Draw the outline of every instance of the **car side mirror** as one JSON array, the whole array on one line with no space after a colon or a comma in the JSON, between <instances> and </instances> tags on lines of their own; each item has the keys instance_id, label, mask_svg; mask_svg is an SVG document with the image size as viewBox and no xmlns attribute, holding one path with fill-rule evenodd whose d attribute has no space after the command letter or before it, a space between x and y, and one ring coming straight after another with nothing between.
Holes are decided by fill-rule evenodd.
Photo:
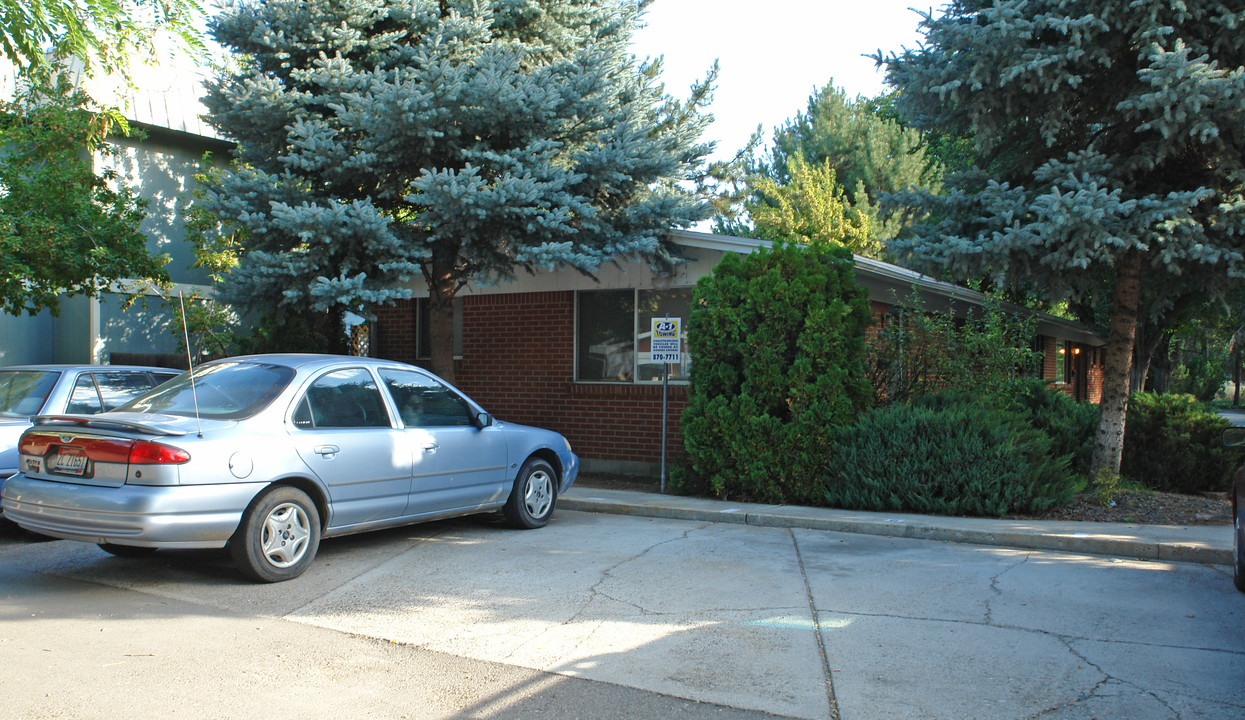
<instances>
[{"instance_id":1,"label":"car side mirror","mask_svg":"<svg viewBox=\"0 0 1245 720\"><path fill-rule=\"evenodd\" d=\"M491 415L485 412L480 412L475 415L475 421L476 425L479 429L483 429L492 426L494 421Z\"/></svg>"},{"instance_id":2,"label":"car side mirror","mask_svg":"<svg viewBox=\"0 0 1245 720\"><path fill-rule=\"evenodd\" d=\"M1245 446L1245 427L1239 426L1234 426L1223 429L1222 437L1223 445L1227 447L1241 447Z\"/></svg>"}]
</instances>

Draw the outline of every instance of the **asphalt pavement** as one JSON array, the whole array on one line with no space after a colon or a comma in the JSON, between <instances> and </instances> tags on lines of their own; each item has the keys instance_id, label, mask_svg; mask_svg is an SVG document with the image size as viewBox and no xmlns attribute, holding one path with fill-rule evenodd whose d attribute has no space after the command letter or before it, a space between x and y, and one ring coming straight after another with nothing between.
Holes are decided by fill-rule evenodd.
<instances>
[{"instance_id":1,"label":"asphalt pavement","mask_svg":"<svg viewBox=\"0 0 1245 720\"><path fill-rule=\"evenodd\" d=\"M487 518L467 518L327 540L305 576L275 586L245 582L224 552L163 551L142 559L117 558L82 542L0 540L0 718L240 718L264 715L352 718L628 720L658 718L757 720L781 716L806 720L1094 718L1233 720L1245 716L1245 597L1231 587L1229 527L1190 528L949 518L746 504L582 487L567 492L548 528L514 532Z\"/></svg>"}]
</instances>

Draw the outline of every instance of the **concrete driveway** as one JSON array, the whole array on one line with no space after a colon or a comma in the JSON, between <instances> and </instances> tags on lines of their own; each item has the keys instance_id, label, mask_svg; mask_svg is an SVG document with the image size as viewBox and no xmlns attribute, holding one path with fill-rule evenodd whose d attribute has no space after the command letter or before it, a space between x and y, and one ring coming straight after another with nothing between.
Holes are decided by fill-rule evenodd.
<instances>
[{"instance_id":1,"label":"concrete driveway","mask_svg":"<svg viewBox=\"0 0 1245 720\"><path fill-rule=\"evenodd\" d=\"M187 717L241 717L276 709L321 717L763 717L766 713L795 718L1230 718L1245 717L1245 596L1233 590L1227 567L771 527L563 511L543 530L519 533L485 520L461 520L326 541L306 575L278 586L244 583L221 553L162 552L143 560L116 559L91 546L61 541L0 545L0 717L163 717L171 705Z\"/></svg>"}]
</instances>

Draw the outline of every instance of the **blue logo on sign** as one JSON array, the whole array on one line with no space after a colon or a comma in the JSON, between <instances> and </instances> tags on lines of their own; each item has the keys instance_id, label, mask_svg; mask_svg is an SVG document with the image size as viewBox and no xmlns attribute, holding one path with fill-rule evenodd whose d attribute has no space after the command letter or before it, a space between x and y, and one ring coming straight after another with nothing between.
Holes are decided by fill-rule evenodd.
<instances>
[{"instance_id":1,"label":"blue logo on sign","mask_svg":"<svg viewBox=\"0 0 1245 720\"><path fill-rule=\"evenodd\" d=\"M674 321L661 321L656 323L655 330L658 333L671 333L675 332L677 325Z\"/></svg>"}]
</instances>

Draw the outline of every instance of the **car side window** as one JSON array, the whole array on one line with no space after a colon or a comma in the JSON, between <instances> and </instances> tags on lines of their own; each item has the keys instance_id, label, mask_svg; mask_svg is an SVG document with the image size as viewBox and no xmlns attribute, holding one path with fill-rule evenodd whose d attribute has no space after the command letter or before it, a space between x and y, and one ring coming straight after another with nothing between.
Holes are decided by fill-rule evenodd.
<instances>
[{"instance_id":1,"label":"car side window","mask_svg":"<svg viewBox=\"0 0 1245 720\"><path fill-rule=\"evenodd\" d=\"M69 401L65 412L79 414L92 414L102 412L101 402L92 373L81 373L76 381Z\"/></svg>"},{"instance_id":2,"label":"car side window","mask_svg":"<svg viewBox=\"0 0 1245 720\"><path fill-rule=\"evenodd\" d=\"M380 374L393 399L405 426L410 427L474 426L472 409L466 400L452 389L431 377L418 373L393 369L381 369Z\"/></svg>"},{"instance_id":3,"label":"car side window","mask_svg":"<svg viewBox=\"0 0 1245 720\"><path fill-rule=\"evenodd\" d=\"M316 380L309 388L297 407L293 417L293 425L305 429L383 427L391 427L390 419L379 390L370 373L364 368L352 368L327 373Z\"/></svg>"}]
</instances>

